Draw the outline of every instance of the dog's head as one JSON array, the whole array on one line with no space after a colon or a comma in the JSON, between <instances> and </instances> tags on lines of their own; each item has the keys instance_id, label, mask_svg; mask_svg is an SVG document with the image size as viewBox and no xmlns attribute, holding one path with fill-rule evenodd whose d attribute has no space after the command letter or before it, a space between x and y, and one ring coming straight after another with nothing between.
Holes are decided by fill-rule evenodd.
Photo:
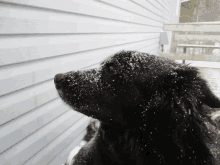
<instances>
[{"instance_id":1,"label":"dog's head","mask_svg":"<svg viewBox=\"0 0 220 165\"><path fill-rule=\"evenodd\" d=\"M121 51L102 62L99 69L95 69L80 71L74 71L63 74L56 75L54 81L59 94L63 101L69 105L75 110L92 117L108 123L118 123L128 125L134 121L141 121L146 119L149 112L150 113L161 108L168 109L172 109L173 106L186 106L181 109L181 114L190 113L195 107L200 106L204 103L213 108L220 107L220 102L212 93L207 86L205 81L200 77L196 68L185 65L178 64L165 58L134 51Z\"/></svg>"}]
</instances>

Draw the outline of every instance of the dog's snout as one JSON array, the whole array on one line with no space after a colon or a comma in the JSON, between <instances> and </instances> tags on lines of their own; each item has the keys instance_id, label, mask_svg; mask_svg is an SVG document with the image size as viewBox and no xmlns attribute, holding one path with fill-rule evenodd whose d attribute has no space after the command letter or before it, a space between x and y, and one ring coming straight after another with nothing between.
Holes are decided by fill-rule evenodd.
<instances>
[{"instance_id":1,"label":"dog's snout","mask_svg":"<svg viewBox=\"0 0 220 165\"><path fill-rule=\"evenodd\" d=\"M56 76L55 74L54 82L57 83L62 82L60 81L64 80L64 75L62 74L57 74Z\"/></svg>"}]
</instances>

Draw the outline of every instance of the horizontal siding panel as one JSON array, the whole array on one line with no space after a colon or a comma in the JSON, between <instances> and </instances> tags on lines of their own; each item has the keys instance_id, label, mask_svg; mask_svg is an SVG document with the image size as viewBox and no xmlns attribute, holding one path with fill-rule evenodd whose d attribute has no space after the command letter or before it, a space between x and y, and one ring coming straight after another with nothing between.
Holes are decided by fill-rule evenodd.
<instances>
[{"instance_id":1,"label":"horizontal siding panel","mask_svg":"<svg viewBox=\"0 0 220 165\"><path fill-rule=\"evenodd\" d=\"M157 32L161 30L161 28L154 27L150 26L138 25L120 22L103 20L98 20L95 18L89 18L88 20L84 19L86 17L78 16L74 16L77 18L71 18L71 22L62 21L32 20L25 20L17 18L18 19L1 17L0 16L0 20L5 20L4 22L0 22L0 26L1 30L0 34L30 34L37 33L39 34L46 33L50 34L57 33L63 34L68 33L118 33L139 32ZM17 26L20 28L7 28L10 26L14 27Z\"/></svg>"},{"instance_id":2,"label":"horizontal siding panel","mask_svg":"<svg viewBox=\"0 0 220 165\"><path fill-rule=\"evenodd\" d=\"M136 50L152 54L157 54L160 47L159 42L162 29L164 23L175 23L179 21L176 15L176 3L169 0L147 0L119 0L115 1L107 0L67 0L63 1L55 0L40 0L36 1L24 0L0 0L0 62L0 164L43 164L62 164L66 161L70 151L76 146L86 133L86 127L91 119L71 109L59 98L54 83L54 78L55 74L82 69L97 68L103 60L121 50Z\"/></svg>"},{"instance_id":3,"label":"horizontal siding panel","mask_svg":"<svg viewBox=\"0 0 220 165\"><path fill-rule=\"evenodd\" d=\"M88 69L94 69L99 67L101 65L99 64L100 63L96 64L82 68L83 69L87 70Z\"/></svg>"},{"instance_id":4,"label":"horizontal siding panel","mask_svg":"<svg viewBox=\"0 0 220 165\"><path fill-rule=\"evenodd\" d=\"M95 17L90 17L81 15L62 13L46 10L41 10L33 8L23 8L18 6L2 5L0 8L1 11L0 16L0 20L4 20L0 22L0 30L1 28L0 34L15 34L52 33L59 33L63 34L64 33L117 33L122 32L120 33L135 32L158 32L163 27L155 27L144 25L132 23L122 22L120 21L103 19ZM5 17L6 14L9 17ZM13 28L7 28L11 26ZM10 14L7 12L10 11Z\"/></svg>"},{"instance_id":5,"label":"horizontal siding panel","mask_svg":"<svg viewBox=\"0 0 220 165\"><path fill-rule=\"evenodd\" d=\"M146 40L150 39L159 38L160 33L141 33L137 34L95 34L87 35L89 34L72 35L40 36L33 35L16 37L12 36L13 37L1 37L0 42L0 65L4 65L32 60L62 55L62 54L66 54L83 51L101 48L106 47L123 44Z\"/></svg>"},{"instance_id":6,"label":"horizontal siding panel","mask_svg":"<svg viewBox=\"0 0 220 165\"><path fill-rule=\"evenodd\" d=\"M138 5L135 3L131 1L123 0L111 1L113 0L100 0L101 2L105 2L112 5L116 6L120 8L131 12L134 13L138 14L151 19L154 20L159 21L161 24L162 22L163 21L161 17L155 14L148 10L143 8L142 6ZM153 26L155 26L154 23Z\"/></svg>"},{"instance_id":7,"label":"horizontal siding panel","mask_svg":"<svg viewBox=\"0 0 220 165\"><path fill-rule=\"evenodd\" d=\"M149 10L153 13L157 14L159 16L164 19L163 22L171 22L169 17L167 16L162 12L163 10L162 11L160 10L149 2L150 1L142 0L131 0L133 1L144 7L148 10Z\"/></svg>"},{"instance_id":8,"label":"horizontal siding panel","mask_svg":"<svg viewBox=\"0 0 220 165\"><path fill-rule=\"evenodd\" d=\"M0 153L1 153L10 147L10 146L15 144L31 134L37 130L50 122L67 111L68 109L69 111L69 107L65 105L64 104L60 99L56 99L50 102L49 102L45 105L40 107L33 111L27 114L26 114L19 118L5 125L0 128L0 144L1 148L0 149ZM75 117L76 119L82 116L83 115L74 111L72 112L75 113Z\"/></svg>"},{"instance_id":9,"label":"horizontal siding panel","mask_svg":"<svg viewBox=\"0 0 220 165\"><path fill-rule=\"evenodd\" d=\"M159 46L157 45L159 44L155 44L150 46L149 46L138 50L138 51L147 53L151 53L153 51L158 51Z\"/></svg>"},{"instance_id":10,"label":"horizontal siding panel","mask_svg":"<svg viewBox=\"0 0 220 165\"><path fill-rule=\"evenodd\" d=\"M83 130L84 131L80 133L65 149L63 149L61 153L58 153L60 154L56 156L48 165L61 165L65 163L66 161L67 163L67 159L71 151L72 150L76 147L86 134L87 131L85 130L87 129Z\"/></svg>"},{"instance_id":11,"label":"horizontal siding panel","mask_svg":"<svg viewBox=\"0 0 220 165\"><path fill-rule=\"evenodd\" d=\"M147 1L153 5L153 6L159 10L159 14L162 15L164 15L164 19L165 18L170 21L172 18L173 17L169 15L171 14L167 12L165 8L165 6L161 7L160 2L159 2L156 0L149 0Z\"/></svg>"},{"instance_id":12,"label":"horizontal siding panel","mask_svg":"<svg viewBox=\"0 0 220 165\"><path fill-rule=\"evenodd\" d=\"M159 55L160 50L160 46L158 45L156 45L153 47L152 48L150 51L151 54L155 55ZM152 53L154 50L156 53L157 54Z\"/></svg>"},{"instance_id":13,"label":"horizontal siding panel","mask_svg":"<svg viewBox=\"0 0 220 165\"><path fill-rule=\"evenodd\" d=\"M134 14L130 12L119 9L105 4L98 1L92 1L92 3L91 4L91 0L73 0L75 1L67 0L65 2L65 7L63 1L55 0L47 0L46 4L44 0L32 1L34 2L27 0L6 0L3 2L10 2L18 4L22 4L31 6L36 7L53 9L66 12L76 14L74 13L81 14L91 16L104 18L109 19L118 20L122 21L135 23L140 24L152 25L162 27L163 25L162 23L139 15Z\"/></svg>"},{"instance_id":14,"label":"horizontal siding panel","mask_svg":"<svg viewBox=\"0 0 220 165\"><path fill-rule=\"evenodd\" d=\"M163 8L163 12L165 8L166 12L166 15L170 16L170 17L175 19L176 17L175 11L172 10L174 9L170 6L167 5L169 5L166 1L166 3L162 0L153 0L155 1L151 0L149 1L154 2L158 2L154 5L157 5L159 8L160 9L162 10Z\"/></svg>"},{"instance_id":15,"label":"horizontal siding panel","mask_svg":"<svg viewBox=\"0 0 220 165\"><path fill-rule=\"evenodd\" d=\"M164 7L161 7L158 3L157 1L153 0L148 1L144 0L131 0L137 3L154 13L158 15L164 19L162 22L165 23L178 22L178 18L177 16L173 16L172 14L169 14L173 12L168 13L170 12L164 11Z\"/></svg>"},{"instance_id":16,"label":"horizontal siding panel","mask_svg":"<svg viewBox=\"0 0 220 165\"><path fill-rule=\"evenodd\" d=\"M20 89L34 84L34 77L33 73L29 73L25 74L22 75L18 76L17 76L9 80L2 80L0 83L0 94L2 95L8 93L7 91L11 92L17 90L15 89Z\"/></svg>"},{"instance_id":17,"label":"horizontal siding panel","mask_svg":"<svg viewBox=\"0 0 220 165\"><path fill-rule=\"evenodd\" d=\"M151 54L159 56L158 51L157 50L154 50L150 51Z\"/></svg>"},{"instance_id":18,"label":"horizontal siding panel","mask_svg":"<svg viewBox=\"0 0 220 165\"><path fill-rule=\"evenodd\" d=\"M0 94L2 95L34 84L53 78L56 73L65 72L69 71L74 70L95 64L100 62L108 56L113 54L111 52L116 52L124 49L127 50L136 50L146 46L151 45L158 42L158 38L149 40L138 42L107 48L85 52L77 53L77 55L70 55L49 59L22 64L11 67L7 67L0 69ZM9 85L12 88L8 88ZM26 73L31 72L33 73ZM19 79L19 84L18 82Z\"/></svg>"},{"instance_id":19,"label":"horizontal siding panel","mask_svg":"<svg viewBox=\"0 0 220 165\"><path fill-rule=\"evenodd\" d=\"M150 3L160 10L167 19L168 20L171 22L171 21L176 19L176 15L175 17L174 13L170 12L170 8L168 12L166 9L166 6L161 6L161 0L160 1L154 0L149 0Z\"/></svg>"},{"instance_id":20,"label":"horizontal siding panel","mask_svg":"<svg viewBox=\"0 0 220 165\"><path fill-rule=\"evenodd\" d=\"M44 147L47 145L59 135L74 123L76 122L74 119L74 113L70 110L58 118L57 118L50 123L43 127L43 128L32 134L28 137L2 154L1 156L0 154L0 162L4 164L14 164L12 165L22 164ZM84 118L89 118L85 116Z\"/></svg>"},{"instance_id":21,"label":"horizontal siding panel","mask_svg":"<svg viewBox=\"0 0 220 165\"><path fill-rule=\"evenodd\" d=\"M55 88L53 79L40 84L20 90L16 92L0 97L0 125L13 119L31 110L48 102L57 97L58 97L57 91Z\"/></svg>"},{"instance_id":22,"label":"horizontal siding panel","mask_svg":"<svg viewBox=\"0 0 220 165\"><path fill-rule=\"evenodd\" d=\"M172 11L174 14L176 10L176 4L175 6L176 2L176 1L172 3L171 2L170 0L165 0L164 3L166 5L167 5L171 12Z\"/></svg>"},{"instance_id":23,"label":"horizontal siding panel","mask_svg":"<svg viewBox=\"0 0 220 165\"><path fill-rule=\"evenodd\" d=\"M61 151L69 145L73 140L73 139L77 138L77 134L78 135L86 128L89 123L89 122L88 118L83 118L75 124L69 128L63 133L48 145L39 152L36 155L26 162L25 161L25 165L38 165L47 164L54 158L58 155L60 151Z\"/></svg>"}]
</instances>

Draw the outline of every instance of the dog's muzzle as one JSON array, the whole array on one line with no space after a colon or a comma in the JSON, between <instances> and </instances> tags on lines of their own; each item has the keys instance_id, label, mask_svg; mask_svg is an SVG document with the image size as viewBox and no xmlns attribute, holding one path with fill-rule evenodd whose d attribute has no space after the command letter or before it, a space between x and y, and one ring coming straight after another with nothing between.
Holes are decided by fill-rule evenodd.
<instances>
[{"instance_id":1,"label":"dog's muzzle","mask_svg":"<svg viewBox=\"0 0 220 165\"><path fill-rule=\"evenodd\" d=\"M59 89L61 87L62 81L63 83L65 79L63 78L65 78L64 74L58 73L60 74L55 75L54 82L57 89Z\"/></svg>"}]
</instances>

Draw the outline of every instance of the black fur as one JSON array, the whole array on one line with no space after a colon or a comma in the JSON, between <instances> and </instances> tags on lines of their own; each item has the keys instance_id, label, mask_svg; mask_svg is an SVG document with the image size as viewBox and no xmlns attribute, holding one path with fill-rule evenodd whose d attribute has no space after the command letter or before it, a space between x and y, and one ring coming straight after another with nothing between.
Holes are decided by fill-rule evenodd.
<instances>
[{"instance_id":1,"label":"black fur","mask_svg":"<svg viewBox=\"0 0 220 165\"><path fill-rule=\"evenodd\" d=\"M69 105L75 110L100 121L100 126L93 139L81 149L75 158L74 165L107 165L120 164L157 165L165 164L169 165L173 164L178 165L211 165L215 164L216 159L211 152L208 146L213 143L215 134L206 128L208 124L216 128L216 124L211 118L212 114L219 110L220 106L220 100L212 93L207 85L205 80L201 78L197 69L186 65L178 64L168 59L134 51L122 51L103 61L99 69L94 69L83 71L69 72L55 77L55 83L59 94L63 101Z\"/></svg>"},{"instance_id":2,"label":"black fur","mask_svg":"<svg viewBox=\"0 0 220 165\"><path fill-rule=\"evenodd\" d=\"M90 121L90 122L86 129L87 129L87 132L83 139L84 140L87 142L88 142L93 138L99 127L99 121L97 119L93 119L93 117Z\"/></svg>"}]
</instances>

